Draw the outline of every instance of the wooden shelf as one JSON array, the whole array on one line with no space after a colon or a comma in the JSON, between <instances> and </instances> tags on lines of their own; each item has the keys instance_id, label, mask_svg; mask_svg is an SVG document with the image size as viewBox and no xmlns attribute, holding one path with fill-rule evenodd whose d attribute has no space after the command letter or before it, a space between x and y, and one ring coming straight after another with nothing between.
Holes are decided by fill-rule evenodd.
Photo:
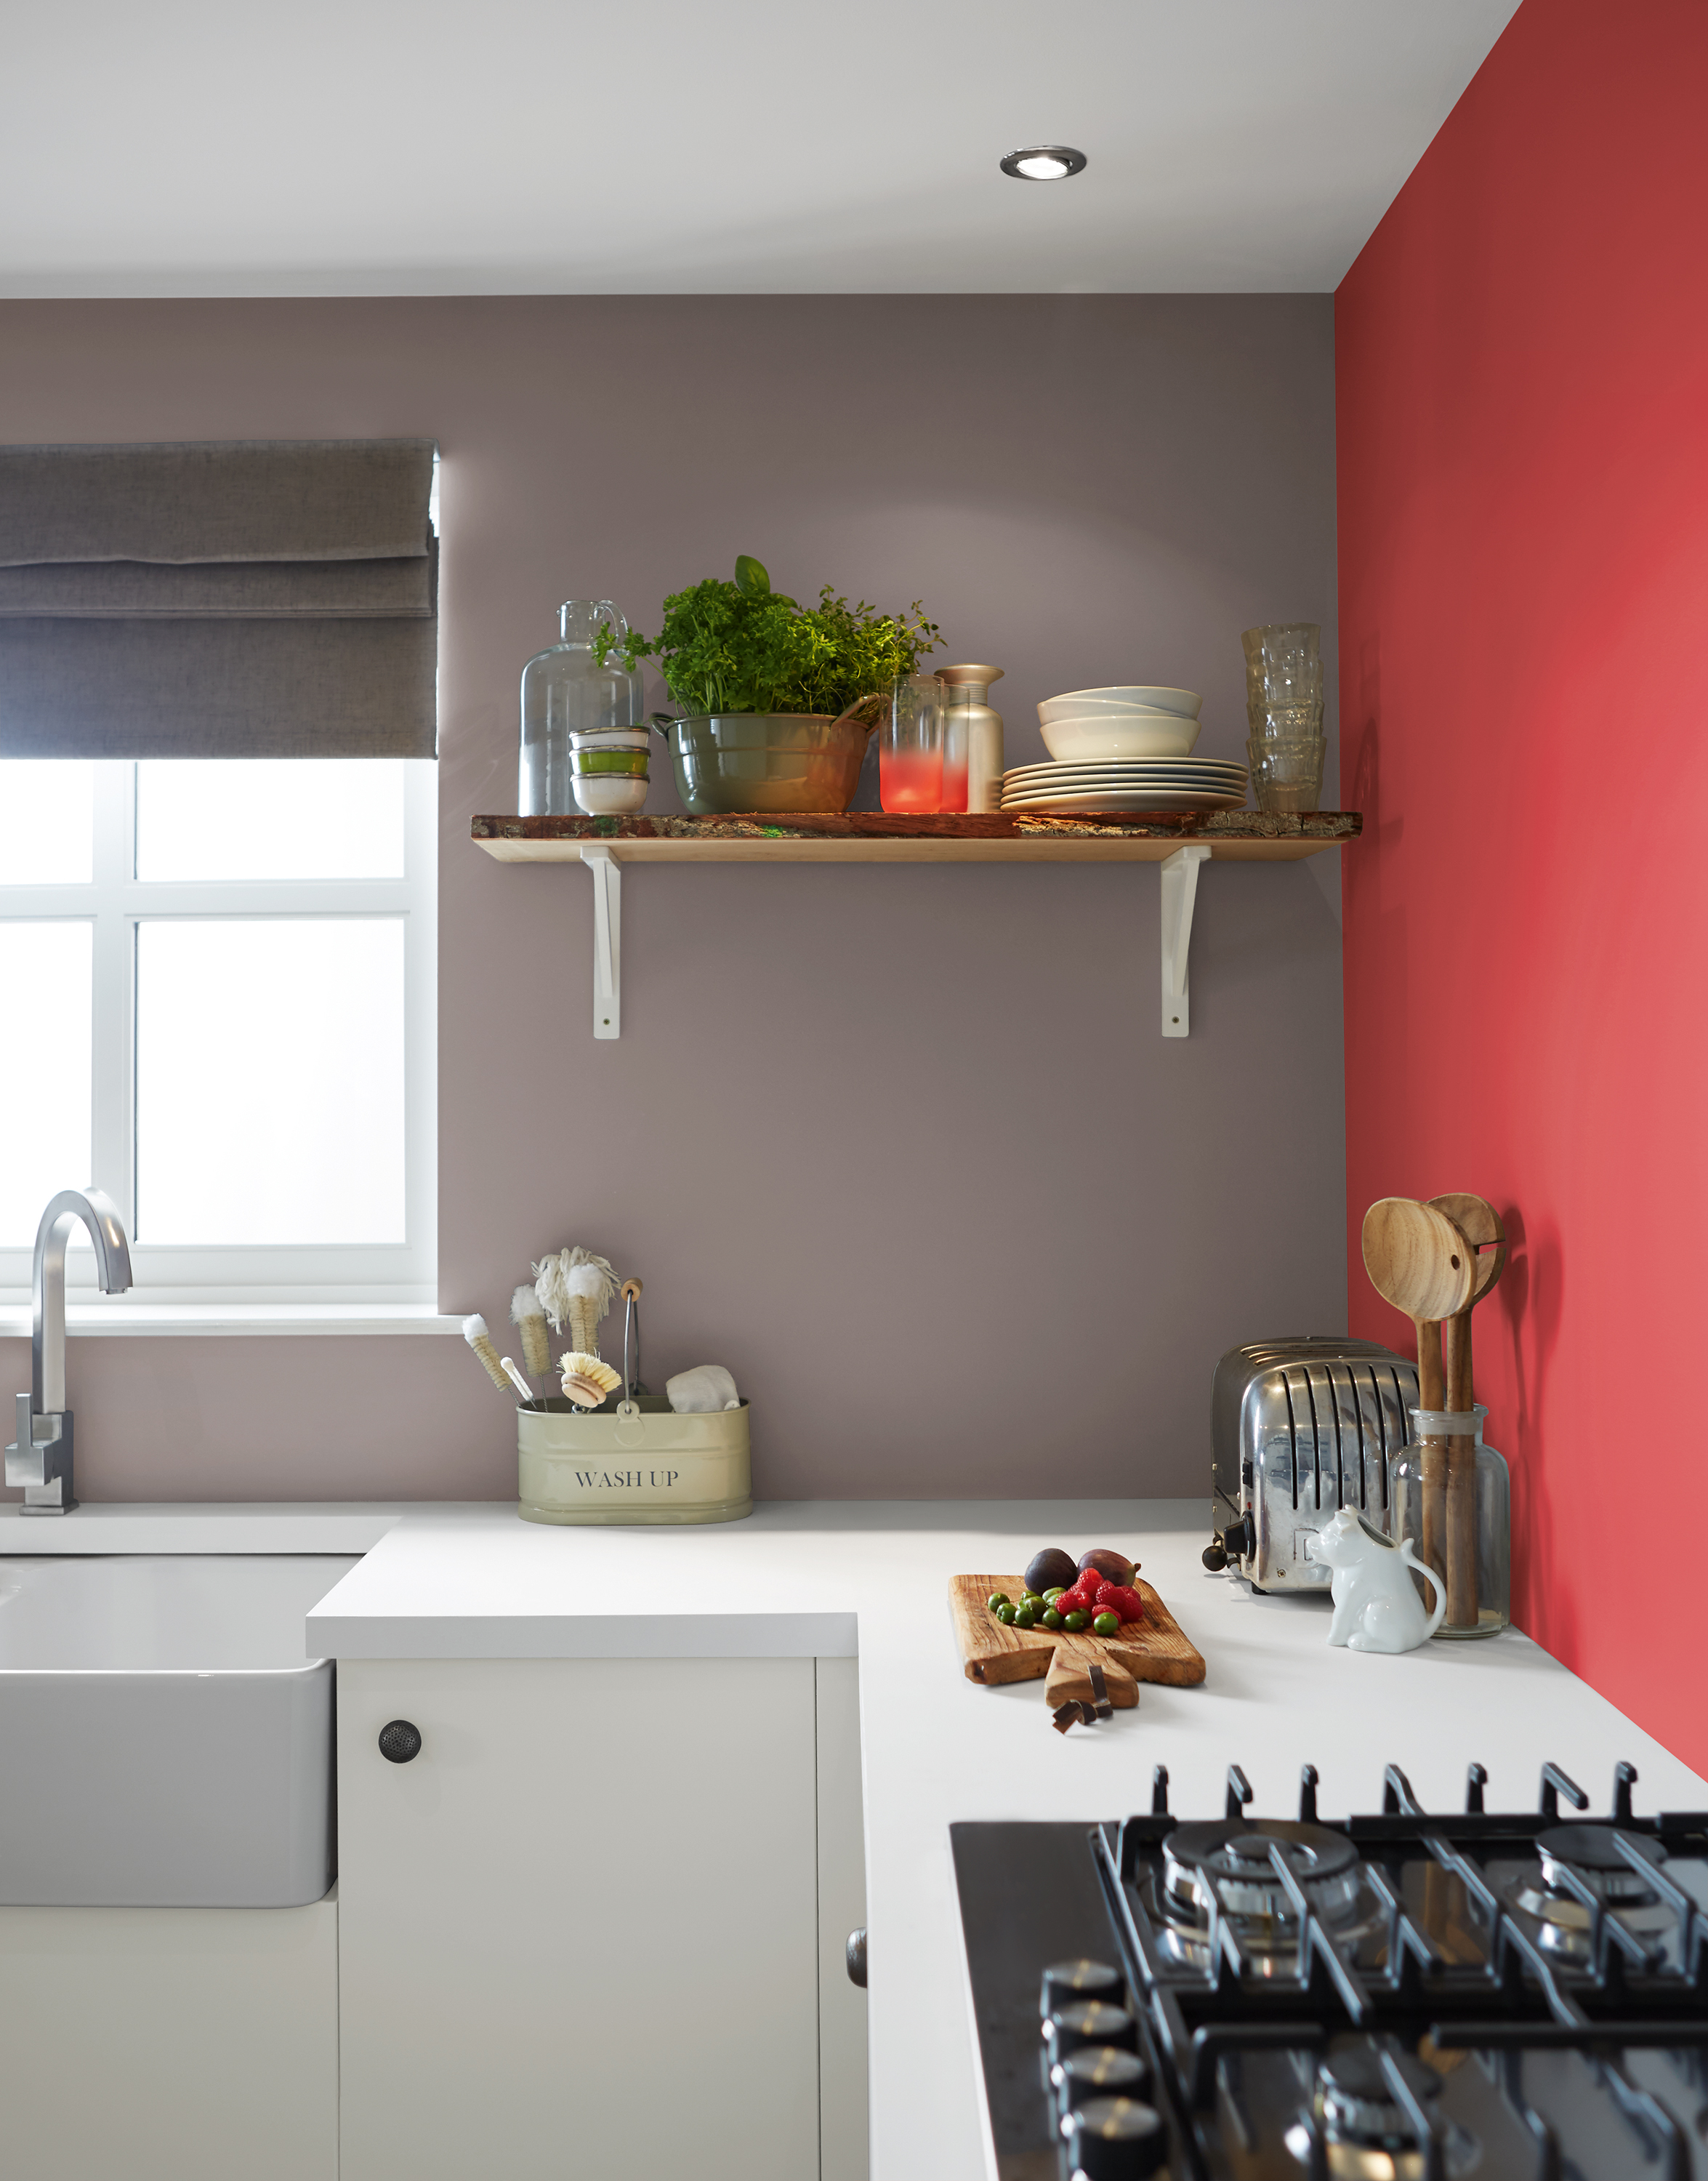
<instances>
[{"instance_id":1,"label":"wooden shelf","mask_svg":"<svg viewBox=\"0 0 1708 2181\"><path fill-rule=\"evenodd\" d=\"M1186 845L1204 845L1215 860L1294 861L1358 838L1363 824L1358 813L1270 814L1241 810L1143 818L981 814L907 817L858 811L835 815L593 818L476 815L471 836L490 856L506 864L580 861L584 845L602 844L620 863L669 862L814 863L1162 862Z\"/></svg>"},{"instance_id":2,"label":"wooden shelf","mask_svg":"<svg viewBox=\"0 0 1708 2181\"><path fill-rule=\"evenodd\" d=\"M1172 1039L1190 1034L1187 965L1199 867L1207 860L1296 862L1358 837L1363 820L1358 813L1274 814L1223 811L1136 818L985 814L895 816L881 813L769 816L473 817L471 837L490 856L504 863L583 863L594 888L593 1036L601 1040L621 1035L621 874L623 865L650 862L1033 864L1145 863L1159 866L1161 888L1161 1034Z\"/></svg>"}]
</instances>

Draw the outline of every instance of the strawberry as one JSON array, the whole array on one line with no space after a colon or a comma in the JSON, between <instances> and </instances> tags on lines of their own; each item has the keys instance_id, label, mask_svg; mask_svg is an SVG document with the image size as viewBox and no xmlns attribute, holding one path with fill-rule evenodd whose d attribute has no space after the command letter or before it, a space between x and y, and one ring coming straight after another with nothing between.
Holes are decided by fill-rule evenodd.
<instances>
[{"instance_id":1,"label":"strawberry","mask_svg":"<svg viewBox=\"0 0 1708 2181\"><path fill-rule=\"evenodd\" d=\"M1140 1621L1143 1618L1143 1601L1136 1587L1103 1582L1099 1587L1097 1597L1097 1610L1115 1612L1123 1623Z\"/></svg>"}]
</instances>

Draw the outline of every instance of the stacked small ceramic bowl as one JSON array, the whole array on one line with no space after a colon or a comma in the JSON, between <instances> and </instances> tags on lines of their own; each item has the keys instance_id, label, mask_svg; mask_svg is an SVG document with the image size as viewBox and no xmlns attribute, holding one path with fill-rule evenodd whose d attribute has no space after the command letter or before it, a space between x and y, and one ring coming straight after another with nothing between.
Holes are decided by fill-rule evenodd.
<instances>
[{"instance_id":1,"label":"stacked small ceramic bowl","mask_svg":"<svg viewBox=\"0 0 1708 2181\"><path fill-rule=\"evenodd\" d=\"M598 815L628 814L642 809L648 790L649 730L642 726L571 733L572 784L576 802L583 812Z\"/></svg>"},{"instance_id":2,"label":"stacked small ceramic bowl","mask_svg":"<svg viewBox=\"0 0 1708 2181\"><path fill-rule=\"evenodd\" d=\"M1180 810L1242 806L1245 798L1245 769L1233 762L1193 759L1201 699L1196 693L1153 686L1121 685L1067 693L1038 706L1041 732L1053 763L1012 769L1004 776L1003 809Z\"/></svg>"},{"instance_id":3,"label":"stacked small ceramic bowl","mask_svg":"<svg viewBox=\"0 0 1708 2181\"><path fill-rule=\"evenodd\" d=\"M1272 812L1314 811L1320 808L1325 751L1323 684L1318 624L1262 626L1242 632L1248 681L1248 755L1258 808Z\"/></svg>"}]
</instances>

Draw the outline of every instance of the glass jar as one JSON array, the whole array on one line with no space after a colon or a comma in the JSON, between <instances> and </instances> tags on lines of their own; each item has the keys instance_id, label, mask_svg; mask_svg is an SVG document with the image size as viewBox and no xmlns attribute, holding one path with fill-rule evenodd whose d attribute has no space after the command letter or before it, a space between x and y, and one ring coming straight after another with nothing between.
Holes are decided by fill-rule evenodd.
<instances>
[{"instance_id":1,"label":"glass jar","mask_svg":"<svg viewBox=\"0 0 1708 2181\"><path fill-rule=\"evenodd\" d=\"M611 601L570 600L559 607L560 641L529 661L522 674L519 809L521 815L570 814L577 810L573 759L576 737L637 730L643 725L643 677L623 665L620 651L629 626ZM606 627L614 639L604 664L600 664L596 644Z\"/></svg>"},{"instance_id":2,"label":"glass jar","mask_svg":"<svg viewBox=\"0 0 1708 2181\"><path fill-rule=\"evenodd\" d=\"M1449 1572L1450 1527L1457 1511L1453 1473L1465 1442L1444 1437L1445 1413L1415 1410L1411 1411L1413 1440L1391 1458L1389 1534L1397 1543L1409 1538L1416 1557L1446 1578ZM1467 1516L1475 1529L1467 1561L1474 1565L1474 1613L1452 1618L1452 1604L1435 1633L1443 1638L1474 1638L1495 1635L1510 1626L1510 1477L1506 1459L1481 1439L1486 1405L1474 1404L1474 1434L1468 1453L1474 1455ZM1434 1592L1420 1577L1413 1577L1426 1606L1433 1610Z\"/></svg>"}]
</instances>

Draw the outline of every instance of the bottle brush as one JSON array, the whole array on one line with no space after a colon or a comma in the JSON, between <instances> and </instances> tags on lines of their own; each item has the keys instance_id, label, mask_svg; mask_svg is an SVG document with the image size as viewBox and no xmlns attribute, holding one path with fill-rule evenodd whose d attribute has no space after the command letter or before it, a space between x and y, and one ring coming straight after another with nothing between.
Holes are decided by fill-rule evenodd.
<instances>
[{"instance_id":1,"label":"bottle brush","mask_svg":"<svg viewBox=\"0 0 1708 2181\"><path fill-rule=\"evenodd\" d=\"M617 1284L614 1271L608 1261L577 1245L548 1257L534 1267L537 1299L550 1321L554 1332L560 1332L567 1318L573 1351L598 1357L597 1325L607 1311Z\"/></svg>"},{"instance_id":2,"label":"bottle brush","mask_svg":"<svg viewBox=\"0 0 1708 2181\"><path fill-rule=\"evenodd\" d=\"M521 1284L515 1289L510 1307L511 1321L521 1331L525 1369L531 1376L549 1376L552 1368L546 1315L533 1286Z\"/></svg>"}]
</instances>

